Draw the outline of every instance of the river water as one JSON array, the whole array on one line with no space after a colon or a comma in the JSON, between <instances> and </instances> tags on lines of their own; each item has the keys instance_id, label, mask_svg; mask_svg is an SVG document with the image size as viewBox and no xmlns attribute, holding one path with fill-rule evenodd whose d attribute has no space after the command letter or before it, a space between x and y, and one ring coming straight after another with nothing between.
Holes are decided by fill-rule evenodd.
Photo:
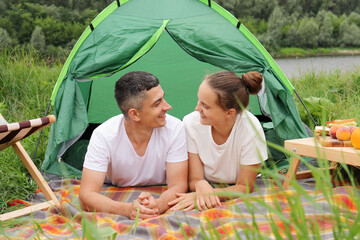
<instances>
[{"instance_id":1,"label":"river water","mask_svg":"<svg viewBox=\"0 0 360 240\"><path fill-rule=\"evenodd\" d=\"M298 77L305 73L309 71L313 71L317 73L323 72L327 73L335 70L339 70L343 73L347 71L350 71L360 67L360 56L335 56L333 57L327 56L325 57L318 57L296 58L289 58L275 59L275 60L286 76L290 79L294 77Z\"/></svg>"}]
</instances>

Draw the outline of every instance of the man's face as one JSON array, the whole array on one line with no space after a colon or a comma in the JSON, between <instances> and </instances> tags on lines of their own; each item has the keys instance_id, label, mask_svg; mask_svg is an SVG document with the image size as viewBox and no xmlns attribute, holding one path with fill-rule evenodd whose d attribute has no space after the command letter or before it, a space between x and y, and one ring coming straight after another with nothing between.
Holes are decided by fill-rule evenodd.
<instances>
[{"instance_id":1,"label":"man's face","mask_svg":"<svg viewBox=\"0 0 360 240\"><path fill-rule=\"evenodd\" d=\"M171 106L165 101L164 96L164 92L159 84L158 86L152 88L146 92L147 97L145 99L142 104L142 108L138 110L140 118L140 123L147 127L154 128L161 127L166 124L166 117L165 115L167 111L171 109Z\"/></svg>"}]
</instances>

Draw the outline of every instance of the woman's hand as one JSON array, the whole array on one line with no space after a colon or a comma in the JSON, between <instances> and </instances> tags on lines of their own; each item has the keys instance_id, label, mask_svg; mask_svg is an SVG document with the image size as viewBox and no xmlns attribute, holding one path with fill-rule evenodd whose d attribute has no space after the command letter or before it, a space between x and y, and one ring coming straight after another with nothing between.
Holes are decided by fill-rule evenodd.
<instances>
[{"instance_id":1,"label":"woman's hand","mask_svg":"<svg viewBox=\"0 0 360 240\"><path fill-rule=\"evenodd\" d=\"M202 211L216 207L221 205L220 199L219 198L215 193L213 187L205 180L200 180L195 184L196 194L196 202L197 208L201 211Z\"/></svg>"},{"instance_id":2,"label":"woman's hand","mask_svg":"<svg viewBox=\"0 0 360 240\"><path fill-rule=\"evenodd\" d=\"M190 193L176 193L177 198L169 202L168 205L172 206L173 204L174 206L170 208L171 211L175 211L183 209L186 212L191 210L195 208L196 198L196 193L194 192Z\"/></svg>"},{"instance_id":3,"label":"woman's hand","mask_svg":"<svg viewBox=\"0 0 360 240\"><path fill-rule=\"evenodd\" d=\"M189 211L197 207L199 211L202 211L216 207L221 205L220 198L216 196L214 190L210 184L206 180L202 180L195 183L196 192L188 193L176 193L177 199L173 200L168 203L170 206L175 205L169 209L172 211L175 211L183 209L185 211Z\"/></svg>"}]
</instances>

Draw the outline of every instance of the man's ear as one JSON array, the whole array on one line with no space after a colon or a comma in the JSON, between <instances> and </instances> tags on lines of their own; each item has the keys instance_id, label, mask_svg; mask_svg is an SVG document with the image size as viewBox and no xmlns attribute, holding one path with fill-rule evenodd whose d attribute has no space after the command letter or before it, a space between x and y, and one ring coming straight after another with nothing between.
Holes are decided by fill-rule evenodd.
<instances>
[{"instance_id":1,"label":"man's ear","mask_svg":"<svg viewBox=\"0 0 360 240\"><path fill-rule=\"evenodd\" d=\"M136 122L140 121L140 117L139 112L138 110L134 108L130 108L128 111L128 115L132 120Z\"/></svg>"},{"instance_id":2,"label":"man's ear","mask_svg":"<svg viewBox=\"0 0 360 240\"><path fill-rule=\"evenodd\" d=\"M236 110L234 109L230 109L226 111L226 117L230 118L234 116L236 114Z\"/></svg>"}]
</instances>

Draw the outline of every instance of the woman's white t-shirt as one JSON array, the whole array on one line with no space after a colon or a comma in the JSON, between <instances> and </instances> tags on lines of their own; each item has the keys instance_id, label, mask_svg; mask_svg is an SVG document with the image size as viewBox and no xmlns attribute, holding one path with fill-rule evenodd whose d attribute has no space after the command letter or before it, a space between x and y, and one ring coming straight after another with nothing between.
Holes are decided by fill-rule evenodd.
<instances>
[{"instance_id":1,"label":"woman's white t-shirt","mask_svg":"<svg viewBox=\"0 0 360 240\"><path fill-rule=\"evenodd\" d=\"M185 116L183 120L185 126L187 137L187 142L188 152L198 154L204 166L204 173L205 179L211 182L222 183L235 184L239 173L240 165L251 165L260 163L268 159L267 149L264 132L258 119L252 114L246 110L237 116L235 123L229 136L225 143L221 145L216 144L213 139L210 125L204 125L200 123L200 114L196 111Z\"/></svg>"},{"instance_id":2,"label":"woman's white t-shirt","mask_svg":"<svg viewBox=\"0 0 360 240\"><path fill-rule=\"evenodd\" d=\"M91 170L103 172L107 172L105 182L121 187L134 186L142 186L166 184L166 162L179 162L187 160L186 137L184 126L180 120L167 114L165 126L153 129L152 135L147 146L145 154L142 157L137 154L129 139L124 126L124 116L120 114L108 120L95 129L91 137L87 152L85 156L84 167Z\"/></svg>"}]
</instances>

